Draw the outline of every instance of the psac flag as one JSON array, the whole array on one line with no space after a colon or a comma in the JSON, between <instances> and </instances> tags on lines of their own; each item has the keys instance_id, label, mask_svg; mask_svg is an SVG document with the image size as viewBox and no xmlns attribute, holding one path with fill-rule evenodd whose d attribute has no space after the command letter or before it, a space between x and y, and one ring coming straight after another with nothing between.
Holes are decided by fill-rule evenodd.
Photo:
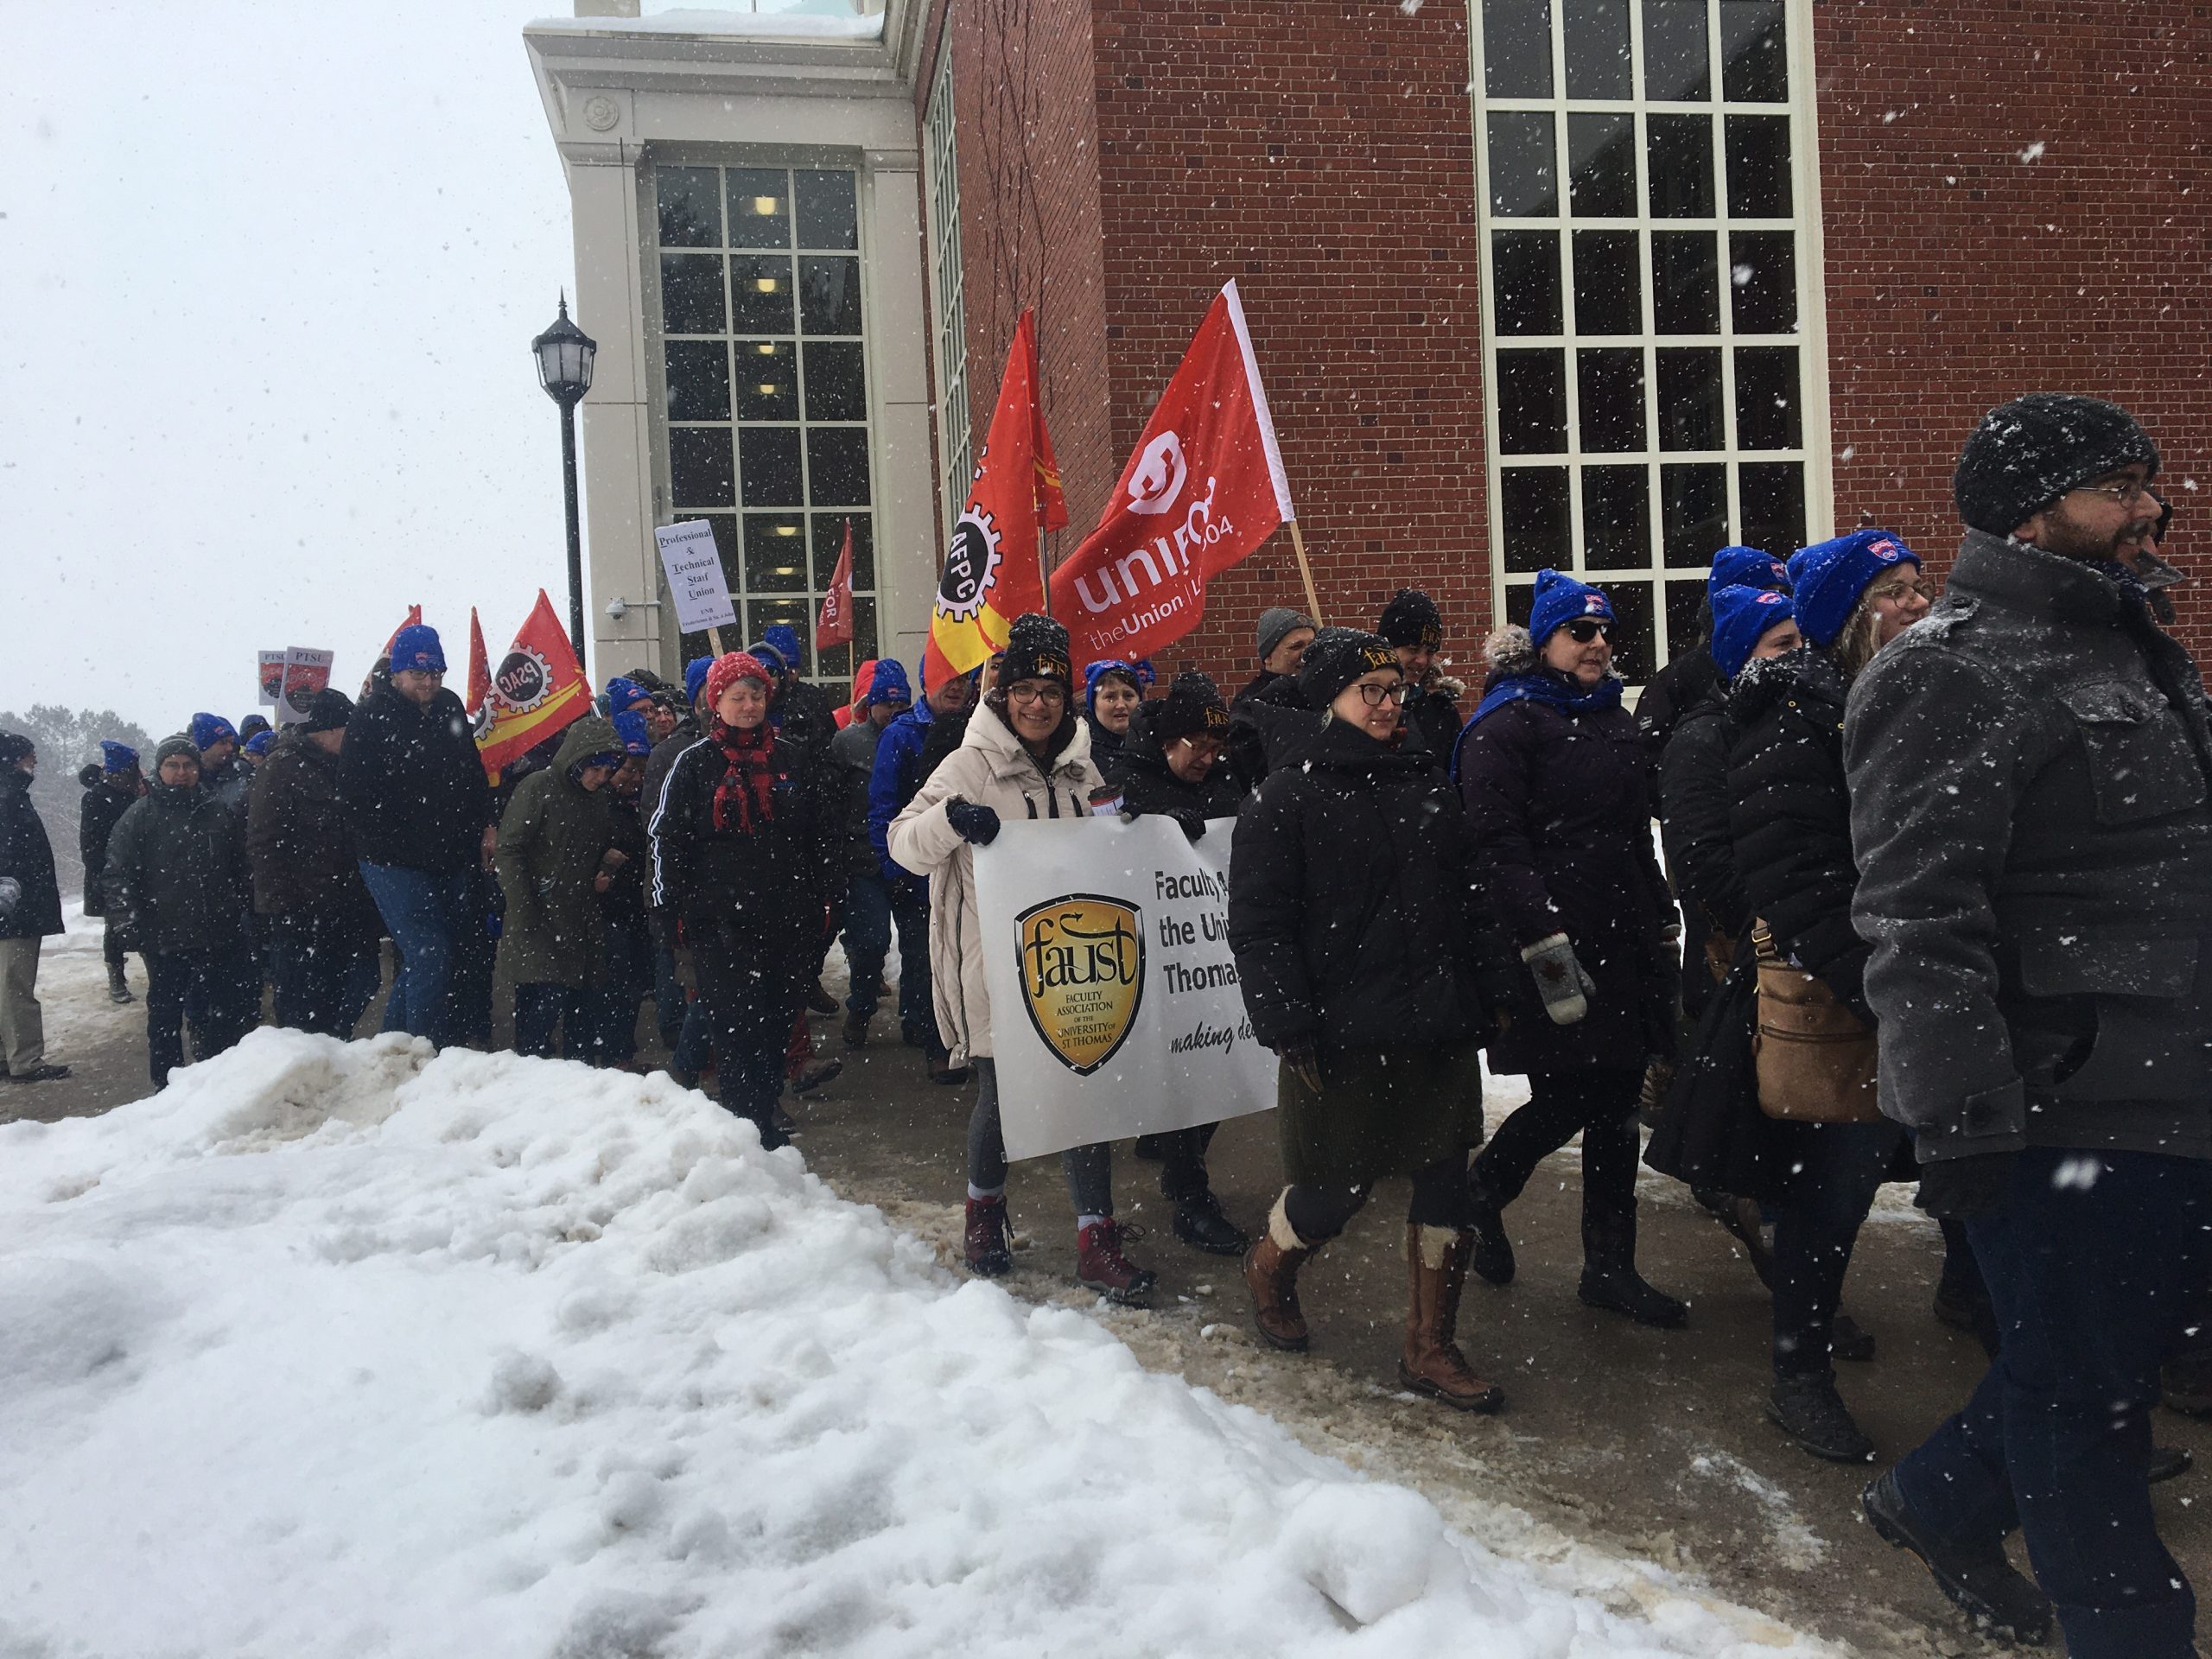
<instances>
[{"instance_id":1,"label":"psac flag","mask_svg":"<svg viewBox=\"0 0 2212 1659\"><path fill-rule=\"evenodd\" d=\"M492 676L488 695L480 710L474 711L480 758L493 781L515 760L589 710L590 693L564 627L542 588L535 606Z\"/></svg>"},{"instance_id":2,"label":"psac flag","mask_svg":"<svg viewBox=\"0 0 2212 1659\"><path fill-rule=\"evenodd\" d=\"M1190 631L1203 618L1206 580L1239 562L1295 512L1235 282L1219 293L1157 405L1096 529L1052 576L1052 615L1069 627L1076 662L1149 656Z\"/></svg>"},{"instance_id":3,"label":"psac flag","mask_svg":"<svg viewBox=\"0 0 2212 1659\"><path fill-rule=\"evenodd\" d=\"M1033 314L1026 310L1020 319L1002 374L997 404L967 501L953 530L938 592L935 598L923 665L924 685L932 689L951 675L973 670L1004 645L1011 620L1043 605L1039 536L1069 523L1057 466L1038 401L1037 359Z\"/></svg>"}]
</instances>

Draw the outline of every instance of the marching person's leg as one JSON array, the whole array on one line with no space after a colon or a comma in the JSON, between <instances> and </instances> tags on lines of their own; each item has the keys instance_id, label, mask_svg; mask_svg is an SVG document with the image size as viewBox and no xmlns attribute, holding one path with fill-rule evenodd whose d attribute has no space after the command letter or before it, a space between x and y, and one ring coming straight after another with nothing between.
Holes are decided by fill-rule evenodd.
<instances>
[{"instance_id":1,"label":"marching person's leg","mask_svg":"<svg viewBox=\"0 0 2212 1659\"><path fill-rule=\"evenodd\" d=\"M1011 1269L1005 1197L1007 1166L1001 1128L995 1065L989 1057L976 1057L970 1063L976 1079L976 1094L968 1128L968 1166L963 1255L969 1270L983 1276L1000 1276Z\"/></svg>"},{"instance_id":2,"label":"marching person's leg","mask_svg":"<svg viewBox=\"0 0 2212 1659\"><path fill-rule=\"evenodd\" d=\"M1516 1271L1511 1245L1503 1228L1502 1212L1519 1195L1541 1160L1565 1146L1586 1126L1591 1108L1585 1070L1533 1072L1529 1074L1530 1100L1508 1116L1469 1168L1472 1224L1477 1234L1471 1264L1474 1271L1493 1285L1509 1284Z\"/></svg>"},{"instance_id":3,"label":"marching person's leg","mask_svg":"<svg viewBox=\"0 0 2212 1659\"><path fill-rule=\"evenodd\" d=\"M873 870L855 874L849 891L844 921L844 941L850 977L842 1036L847 1048L865 1046L868 1027L883 995L882 972L891 944L893 920L889 893L880 875Z\"/></svg>"},{"instance_id":4,"label":"marching person's leg","mask_svg":"<svg viewBox=\"0 0 2212 1659\"><path fill-rule=\"evenodd\" d=\"M1211 1188L1205 1154L1217 1125L1210 1124L1152 1136L1161 1159L1160 1191L1174 1206L1173 1229L1177 1236L1193 1247L1213 1254L1241 1256L1250 1245L1249 1238L1230 1221Z\"/></svg>"},{"instance_id":5,"label":"marching person's leg","mask_svg":"<svg viewBox=\"0 0 2212 1659\"><path fill-rule=\"evenodd\" d=\"M172 1071L185 1063L182 1028L185 992L194 971L190 953L159 953L149 951L142 954L148 969L149 983L145 1001L149 1071L155 1088L165 1088Z\"/></svg>"},{"instance_id":6,"label":"marching person's leg","mask_svg":"<svg viewBox=\"0 0 2212 1659\"><path fill-rule=\"evenodd\" d=\"M1776 1205L1772 1299L1772 1386L1766 1406L1769 1417L1804 1449L1834 1461L1861 1462L1872 1459L1875 1448L1857 1426L1835 1389L1833 1360L1834 1326L1855 1239L1898 1147L1903 1130L1883 1123L1807 1126L1800 1138L1799 1169L1785 1198Z\"/></svg>"},{"instance_id":7,"label":"marching person's leg","mask_svg":"<svg viewBox=\"0 0 2212 1659\"><path fill-rule=\"evenodd\" d=\"M1408 1209L1406 1243L1409 1277L1407 1328L1399 1365L1400 1380L1410 1389L1464 1411L1496 1412L1503 1402L1503 1391L1471 1370L1456 1341L1457 1317L1474 1238L1468 1223L1470 1203L1465 1154L1456 1153L1415 1173Z\"/></svg>"},{"instance_id":8,"label":"marching person's leg","mask_svg":"<svg viewBox=\"0 0 2212 1659\"><path fill-rule=\"evenodd\" d=\"M1637 1210L1635 1190L1639 1159L1639 1124L1636 1111L1643 1078L1640 1070L1592 1068L1581 1075L1586 1111L1582 1136L1582 1198L1585 1265L1578 1289L1579 1299L1587 1306L1624 1314L1638 1323L1663 1329L1680 1326L1688 1321L1688 1305L1653 1287L1636 1268Z\"/></svg>"},{"instance_id":9,"label":"marching person's leg","mask_svg":"<svg viewBox=\"0 0 2212 1659\"><path fill-rule=\"evenodd\" d=\"M1306 1262L1329 1242L1338 1236L1367 1201L1369 1192L1363 1187L1319 1183L1294 1183L1285 1187L1270 1211L1265 1232L1244 1258L1243 1277L1253 1300L1255 1324L1268 1345L1287 1351L1306 1351L1311 1338L1297 1295L1296 1277Z\"/></svg>"},{"instance_id":10,"label":"marching person's leg","mask_svg":"<svg viewBox=\"0 0 2212 1659\"><path fill-rule=\"evenodd\" d=\"M1110 1300L1131 1306L1145 1306L1157 1280L1157 1274L1130 1262L1122 1253L1122 1230L1114 1217L1111 1191L1111 1147L1106 1143L1095 1143L1067 1149L1062 1154L1063 1169L1077 1214L1078 1246L1077 1275L1080 1283L1103 1293Z\"/></svg>"}]
</instances>

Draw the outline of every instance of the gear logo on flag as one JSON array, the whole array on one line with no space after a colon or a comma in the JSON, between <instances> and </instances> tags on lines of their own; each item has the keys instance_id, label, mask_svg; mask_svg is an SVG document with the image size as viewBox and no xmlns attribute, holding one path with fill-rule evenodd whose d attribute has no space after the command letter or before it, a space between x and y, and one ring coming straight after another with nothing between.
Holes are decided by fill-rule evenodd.
<instances>
[{"instance_id":1,"label":"gear logo on flag","mask_svg":"<svg viewBox=\"0 0 2212 1659\"><path fill-rule=\"evenodd\" d=\"M1179 498L1188 476L1187 462L1179 435L1172 429L1161 432L1146 447L1134 467L1128 485L1129 512L1147 515L1159 515L1169 511Z\"/></svg>"},{"instance_id":2,"label":"gear logo on flag","mask_svg":"<svg viewBox=\"0 0 2212 1659\"><path fill-rule=\"evenodd\" d=\"M953 531L950 545L936 601L938 613L961 623L972 620L982 610L1000 562L1002 536L989 509L971 505L963 512Z\"/></svg>"},{"instance_id":3,"label":"gear logo on flag","mask_svg":"<svg viewBox=\"0 0 2212 1659\"><path fill-rule=\"evenodd\" d=\"M552 683L551 664L534 648L524 647L512 650L501 663L493 681L495 696L517 714L529 713L546 699Z\"/></svg>"}]
</instances>

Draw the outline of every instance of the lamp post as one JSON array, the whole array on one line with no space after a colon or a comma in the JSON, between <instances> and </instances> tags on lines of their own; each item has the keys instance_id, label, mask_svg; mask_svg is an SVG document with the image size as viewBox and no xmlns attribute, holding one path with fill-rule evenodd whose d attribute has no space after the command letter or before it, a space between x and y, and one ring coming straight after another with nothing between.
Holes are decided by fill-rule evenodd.
<instances>
[{"instance_id":1,"label":"lamp post","mask_svg":"<svg viewBox=\"0 0 2212 1659\"><path fill-rule=\"evenodd\" d=\"M557 320L532 341L541 386L561 409L572 646L581 670L585 661L584 610L574 413L576 404L589 391L597 345L569 319L563 291Z\"/></svg>"}]
</instances>

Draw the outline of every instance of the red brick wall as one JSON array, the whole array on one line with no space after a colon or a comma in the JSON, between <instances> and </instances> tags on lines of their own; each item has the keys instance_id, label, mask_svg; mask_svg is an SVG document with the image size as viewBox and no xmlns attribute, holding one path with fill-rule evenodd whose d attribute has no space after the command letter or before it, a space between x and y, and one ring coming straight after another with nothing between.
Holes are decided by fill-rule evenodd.
<instances>
[{"instance_id":1,"label":"red brick wall","mask_svg":"<svg viewBox=\"0 0 2212 1659\"><path fill-rule=\"evenodd\" d=\"M1076 516L1092 520L1211 298L1227 278L1238 279L1326 619L1370 625L1395 587L1418 582L1436 595L1450 623L1446 655L1471 662L1489 615L1477 222L1469 106L1467 10L1462 0L1429 0L1412 16L1378 0L1100 0L1093 6L1115 465L1096 493L1070 494ZM1252 671L1253 625L1267 606L1305 603L1286 533L1209 588L1207 621L1165 654L1164 671L1192 660L1233 688Z\"/></svg>"},{"instance_id":2,"label":"red brick wall","mask_svg":"<svg viewBox=\"0 0 2212 1659\"><path fill-rule=\"evenodd\" d=\"M2212 543L2203 512L2207 429L2212 429L2212 317L2204 272L2212 252L2212 8L2146 0L2105 13L2047 3L2001 8L1956 0L1887 0L1815 9L1836 525L1847 531L1866 514L1948 563L1961 533L1949 485L1962 440L1986 408L2026 390L2078 391L2108 397L2134 411L2159 444L2177 512L2166 556L2188 569ZM2201 578L2176 590L2183 637L2202 662L2212 645L2212 584Z\"/></svg>"}]
</instances>

